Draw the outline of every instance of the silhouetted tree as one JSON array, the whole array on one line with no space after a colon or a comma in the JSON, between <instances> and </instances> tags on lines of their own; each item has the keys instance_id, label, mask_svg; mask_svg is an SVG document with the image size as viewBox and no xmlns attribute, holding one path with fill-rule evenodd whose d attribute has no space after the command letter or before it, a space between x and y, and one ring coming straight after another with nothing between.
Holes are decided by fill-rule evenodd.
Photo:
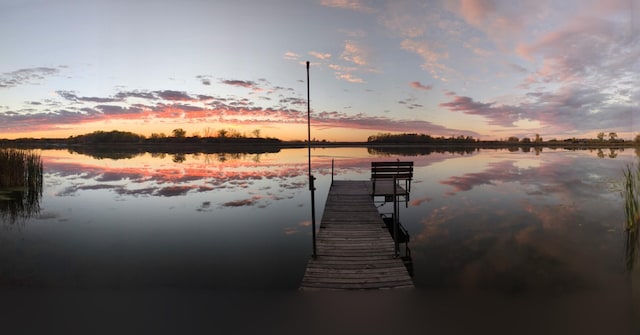
<instances>
[{"instance_id":1,"label":"silhouetted tree","mask_svg":"<svg viewBox=\"0 0 640 335\"><path fill-rule=\"evenodd\" d=\"M182 163L186 161L186 157L185 154L179 153L175 153L172 159L172 161L175 163Z\"/></svg>"},{"instance_id":2,"label":"silhouetted tree","mask_svg":"<svg viewBox=\"0 0 640 335\"><path fill-rule=\"evenodd\" d=\"M539 136L541 135L536 133L535 136L535 143L542 143L542 141L543 141L541 136Z\"/></svg>"},{"instance_id":3,"label":"silhouetted tree","mask_svg":"<svg viewBox=\"0 0 640 335\"><path fill-rule=\"evenodd\" d=\"M98 144L103 143L136 143L140 142L146 138L144 136L129 132L118 131L114 130L109 132L101 131L96 131L92 133L88 134L81 135L74 137L70 138L70 141L76 143Z\"/></svg>"},{"instance_id":4,"label":"silhouetted tree","mask_svg":"<svg viewBox=\"0 0 640 335\"><path fill-rule=\"evenodd\" d=\"M204 130L204 137L210 138L208 137L213 137L215 133L214 129L210 127L206 127Z\"/></svg>"},{"instance_id":5,"label":"silhouetted tree","mask_svg":"<svg viewBox=\"0 0 640 335\"><path fill-rule=\"evenodd\" d=\"M172 132L174 136L174 137L179 138L185 138L186 136L186 132L185 130L181 128L176 128L178 129L174 129Z\"/></svg>"}]
</instances>

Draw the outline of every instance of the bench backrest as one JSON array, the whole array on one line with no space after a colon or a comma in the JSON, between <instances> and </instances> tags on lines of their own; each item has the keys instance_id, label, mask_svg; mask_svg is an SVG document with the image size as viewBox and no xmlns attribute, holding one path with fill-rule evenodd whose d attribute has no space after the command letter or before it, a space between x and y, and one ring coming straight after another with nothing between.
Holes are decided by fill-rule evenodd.
<instances>
[{"instance_id":1,"label":"bench backrest","mask_svg":"<svg viewBox=\"0 0 640 335\"><path fill-rule=\"evenodd\" d=\"M413 173L413 162L390 161L392 162L371 162L371 179L375 181L377 179L391 179L395 177L397 179L412 179Z\"/></svg>"}]
</instances>

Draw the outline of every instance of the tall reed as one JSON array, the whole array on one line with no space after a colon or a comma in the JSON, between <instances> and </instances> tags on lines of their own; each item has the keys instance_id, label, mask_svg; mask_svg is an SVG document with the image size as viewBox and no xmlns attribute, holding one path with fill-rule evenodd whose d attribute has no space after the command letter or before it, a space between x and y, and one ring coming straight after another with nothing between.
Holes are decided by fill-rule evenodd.
<instances>
[{"instance_id":1,"label":"tall reed","mask_svg":"<svg viewBox=\"0 0 640 335\"><path fill-rule=\"evenodd\" d=\"M633 270L635 264L640 242L639 238L640 210L640 162L628 165L624 171L624 178L622 192L622 196L624 200L625 212L625 230L627 235L625 248L626 260L626 266L629 271Z\"/></svg>"},{"instance_id":2,"label":"tall reed","mask_svg":"<svg viewBox=\"0 0 640 335\"><path fill-rule=\"evenodd\" d=\"M20 221L24 221L32 215L39 212L43 188L43 165L40 157L37 153L27 150L0 148L0 192L4 199L0 200L0 221L4 222L13 223Z\"/></svg>"},{"instance_id":3,"label":"tall reed","mask_svg":"<svg viewBox=\"0 0 640 335\"><path fill-rule=\"evenodd\" d=\"M32 151L6 148L8 149L0 149L0 188L27 187L37 186L42 183L42 173L43 167L41 159L39 155Z\"/></svg>"}]
</instances>

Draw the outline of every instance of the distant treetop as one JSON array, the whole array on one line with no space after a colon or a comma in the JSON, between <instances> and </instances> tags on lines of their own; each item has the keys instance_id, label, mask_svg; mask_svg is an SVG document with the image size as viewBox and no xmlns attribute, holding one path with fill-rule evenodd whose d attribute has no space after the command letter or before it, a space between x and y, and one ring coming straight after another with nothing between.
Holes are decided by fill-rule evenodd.
<instances>
[{"instance_id":1,"label":"distant treetop","mask_svg":"<svg viewBox=\"0 0 640 335\"><path fill-rule=\"evenodd\" d=\"M475 143L478 141L471 136L463 136L463 135L447 137L433 137L427 134L405 133L400 134L382 133L375 135L369 136L367 142L370 143Z\"/></svg>"},{"instance_id":2,"label":"distant treetop","mask_svg":"<svg viewBox=\"0 0 640 335\"><path fill-rule=\"evenodd\" d=\"M90 143L94 144L105 143L138 143L144 141L145 137L141 135L130 132L127 132L114 130L109 132L101 131L95 131L91 133L77 136L69 138L70 142L75 143Z\"/></svg>"}]
</instances>

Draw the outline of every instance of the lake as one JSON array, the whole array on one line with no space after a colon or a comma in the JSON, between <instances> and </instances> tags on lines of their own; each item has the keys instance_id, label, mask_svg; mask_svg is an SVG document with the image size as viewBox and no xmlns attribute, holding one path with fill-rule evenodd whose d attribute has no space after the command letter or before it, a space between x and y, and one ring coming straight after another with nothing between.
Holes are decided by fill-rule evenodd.
<instances>
[{"instance_id":1,"label":"lake","mask_svg":"<svg viewBox=\"0 0 640 335\"><path fill-rule=\"evenodd\" d=\"M3 289L72 290L125 290L174 289L210 292L264 292L288 294L297 291L312 249L306 149L284 149L273 153L83 154L67 150L39 150L44 164L44 188L38 211L15 216L3 214L0 239L0 285ZM434 301L464 301L466 308L475 305L462 297L472 296L541 307L551 299L570 312L587 300L609 311L603 314L598 309L573 316L629 319L632 309L633 278L625 270L624 210L620 190L623 167L639 158L635 149L595 149L585 150L545 149L525 151L500 149L432 150L368 149L363 147L312 149L312 172L316 178L316 217L320 223L335 161L334 179L369 179L371 161L398 160L415 162L410 201L401 207L400 220L410 234L415 287Z\"/></svg>"}]
</instances>

